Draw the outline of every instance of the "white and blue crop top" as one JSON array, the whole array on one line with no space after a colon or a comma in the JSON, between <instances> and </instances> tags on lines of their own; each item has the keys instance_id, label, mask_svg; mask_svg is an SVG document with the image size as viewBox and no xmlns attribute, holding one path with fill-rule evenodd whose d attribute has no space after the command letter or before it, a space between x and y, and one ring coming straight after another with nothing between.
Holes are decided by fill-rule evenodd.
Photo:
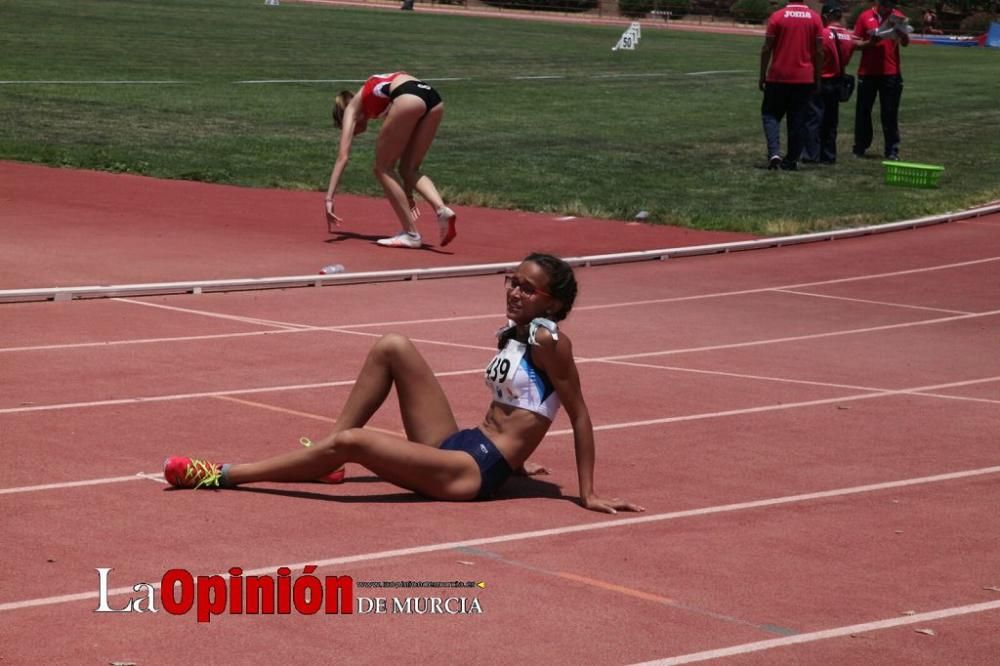
<instances>
[{"instance_id":1,"label":"white and blue crop top","mask_svg":"<svg viewBox=\"0 0 1000 666\"><path fill-rule=\"evenodd\" d=\"M556 323L548 319L536 318L530 323L528 343L523 343L511 338L486 367L485 382L495 402L534 412L549 420L553 420L560 406L560 402L554 386L544 372L532 363L530 346L538 346L535 336L538 328L544 328L549 331L554 340L558 340L558 331ZM512 327L513 323L499 330L497 334L499 338Z\"/></svg>"}]
</instances>

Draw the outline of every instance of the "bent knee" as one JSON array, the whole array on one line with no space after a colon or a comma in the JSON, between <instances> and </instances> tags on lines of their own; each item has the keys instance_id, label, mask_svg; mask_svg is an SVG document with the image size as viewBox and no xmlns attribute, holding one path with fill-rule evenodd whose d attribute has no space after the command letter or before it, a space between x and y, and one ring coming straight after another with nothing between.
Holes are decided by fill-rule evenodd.
<instances>
[{"instance_id":1,"label":"bent knee","mask_svg":"<svg viewBox=\"0 0 1000 666\"><path fill-rule=\"evenodd\" d=\"M339 432L334 436L327 448L327 453L332 454L346 455L351 458L356 458L360 452L364 449L366 441L365 432L362 428L351 428L346 430Z\"/></svg>"},{"instance_id":2,"label":"bent knee","mask_svg":"<svg viewBox=\"0 0 1000 666\"><path fill-rule=\"evenodd\" d=\"M393 163L381 163L376 161L373 166L373 173L376 178L382 178L384 177L395 178L396 174L396 171Z\"/></svg>"},{"instance_id":3,"label":"bent knee","mask_svg":"<svg viewBox=\"0 0 1000 666\"><path fill-rule=\"evenodd\" d=\"M404 335L396 333L389 333L381 337L376 343L374 348L380 352L386 354L395 354L407 351L413 348L413 343Z\"/></svg>"},{"instance_id":4,"label":"bent knee","mask_svg":"<svg viewBox=\"0 0 1000 666\"><path fill-rule=\"evenodd\" d=\"M421 176L420 169L420 164L416 165L402 165L400 168L400 175L404 182L414 186Z\"/></svg>"}]
</instances>

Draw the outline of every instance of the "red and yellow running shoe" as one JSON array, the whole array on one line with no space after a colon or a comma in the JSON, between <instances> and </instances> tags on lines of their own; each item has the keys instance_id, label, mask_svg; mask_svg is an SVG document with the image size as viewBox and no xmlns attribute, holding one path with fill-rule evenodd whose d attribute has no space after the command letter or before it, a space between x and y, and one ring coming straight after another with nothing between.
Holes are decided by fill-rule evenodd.
<instances>
[{"instance_id":1,"label":"red and yellow running shoe","mask_svg":"<svg viewBox=\"0 0 1000 666\"><path fill-rule=\"evenodd\" d=\"M164 476L168 483L177 488L187 488L191 489L204 488L221 488L222 465L202 460L183 457L169 457L164 464Z\"/></svg>"}]
</instances>

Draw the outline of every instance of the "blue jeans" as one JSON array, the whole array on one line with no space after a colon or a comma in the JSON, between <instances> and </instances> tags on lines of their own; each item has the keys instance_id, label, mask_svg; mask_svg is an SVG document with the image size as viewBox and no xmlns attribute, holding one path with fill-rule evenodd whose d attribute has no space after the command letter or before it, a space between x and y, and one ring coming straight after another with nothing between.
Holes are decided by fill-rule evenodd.
<instances>
[{"instance_id":1,"label":"blue jeans","mask_svg":"<svg viewBox=\"0 0 1000 666\"><path fill-rule=\"evenodd\" d=\"M858 79L853 151L857 155L862 155L872 145L873 135L872 110L877 96L880 104L880 118L884 139L884 155L888 157L898 154L900 142L898 115L903 87L903 79L899 74L888 76L865 76Z\"/></svg>"},{"instance_id":2,"label":"blue jeans","mask_svg":"<svg viewBox=\"0 0 1000 666\"><path fill-rule=\"evenodd\" d=\"M834 78L827 78L822 80L820 92L810 97L807 110L805 147L803 153L803 159L807 161L832 163L836 160L840 102L839 95L839 88Z\"/></svg>"},{"instance_id":3,"label":"blue jeans","mask_svg":"<svg viewBox=\"0 0 1000 666\"><path fill-rule=\"evenodd\" d=\"M813 84L795 84L766 82L761 109L762 123L768 152L767 157L780 155L780 127L782 119L787 115L787 151L783 160L784 165L794 165L800 158L805 140L805 126L806 110L810 95L814 89Z\"/></svg>"}]
</instances>

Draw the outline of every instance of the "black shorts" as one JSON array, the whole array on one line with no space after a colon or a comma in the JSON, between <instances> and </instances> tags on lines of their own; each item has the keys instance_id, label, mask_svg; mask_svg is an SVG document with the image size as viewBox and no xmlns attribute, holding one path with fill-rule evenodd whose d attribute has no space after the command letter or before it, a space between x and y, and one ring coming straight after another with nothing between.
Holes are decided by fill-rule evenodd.
<instances>
[{"instance_id":1,"label":"black shorts","mask_svg":"<svg viewBox=\"0 0 1000 666\"><path fill-rule=\"evenodd\" d=\"M396 87L390 94L390 99L394 99L402 95L414 95L423 100L426 106L425 114L437 106L442 103L442 99L435 89L428 84L418 80L411 80L403 83Z\"/></svg>"},{"instance_id":2,"label":"black shorts","mask_svg":"<svg viewBox=\"0 0 1000 666\"><path fill-rule=\"evenodd\" d=\"M477 427L456 432L445 439L440 446L441 450L463 451L472 456L480 470L481 482L479 491L475 499L480 500L491 498L498 487L503 484L512 473L511 467L490 439Z\"/></svg>"}]
</instances>

